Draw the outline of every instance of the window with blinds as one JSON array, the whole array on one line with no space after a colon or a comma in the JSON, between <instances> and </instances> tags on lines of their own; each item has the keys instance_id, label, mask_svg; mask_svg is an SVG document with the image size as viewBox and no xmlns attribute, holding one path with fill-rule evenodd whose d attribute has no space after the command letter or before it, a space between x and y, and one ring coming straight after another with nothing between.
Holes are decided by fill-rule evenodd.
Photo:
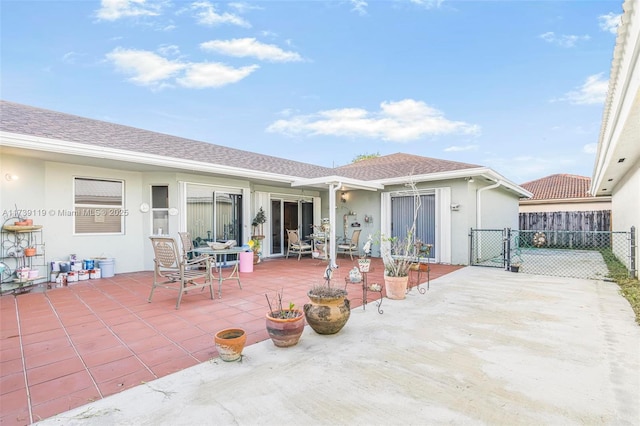
<instances>
[{"instance_id":1,"label":"window with blinds","mask_svg":"<svg viewBox=\"0 0 640 426\"><path fill-rule=\"evenodd\" d=\"M124 208L124 181L83 178L74 178L74 234L124 234L124 218L127 212Z\"/></svg>"}]
</instances>

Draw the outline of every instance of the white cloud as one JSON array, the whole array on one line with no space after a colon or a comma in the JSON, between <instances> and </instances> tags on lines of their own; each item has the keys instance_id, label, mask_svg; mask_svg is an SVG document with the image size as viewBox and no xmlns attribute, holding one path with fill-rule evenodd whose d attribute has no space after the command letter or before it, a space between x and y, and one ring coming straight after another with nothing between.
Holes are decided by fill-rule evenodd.
<instances>
[{"instance_id":1,"label":"white cloud","mask_svg":"<svg viewBox=\"0 0 640 426\"><path fill-rule=\"evenodd\" d=\"M617 14L610 12L609 14L598 16L599 25L602 31L607 31L615 35L620 24L622 14Z\"/></svg>"},{"instance_id":2,"label":"white cloud","mask_svg":"<svg viewBox=\"0 0 640 426\"><path fill-rule=\"evenodd\" d=\"M588 76L584 84L576 90L568 92L562 97L553 101L567 101L575 105L587 105L600 104L604 102L608 89L608 80L603 79L603 73Z\"/></svg>"},{"instance_id":3,"label":"white cloud","mask_svg":"<svg viewBox=\"0 0 640 426\"><path fill-rule=\"evenodd\" d=\"M445 0L408 0L410 1L410 3L430 9L433 8L438 8L443 4Z\"/></svg>"},{"instance_id":4,"label":"white cloud","mask_svg":"<svg viewBox=\"0 0 640 426\"><path fill-rule=\"evenodd\" d=\"M214 5L207 1L192 2L191 9L196 11L195 16L199 24L213 26L223 24L230 24L242 27L250 28L251 24L241 17L235 14L229 13L227 12L220 14L216 12Z\"/></svg>"},{"instance_id":5,"label":"white cloud","mask_svg":"<svg viewBox=\"0 0 640 426\"><path fill-rule=\"evenodd\" d=\"M301 61L302 58L297 52L285 51L275 45L262 43L253 38L241 38L243 39L221 40L214 40L201 43L200 47L204 50L215 52L236 57L252 57L262 60L274 62L290 62Z\"/></svg>"},{"instance_id":6,"label":"white cloud","mask_svg":"<svg viewBox=\"0 0 640 426\"><path fill-rule=\"evenodd\" d=\"M351 10L361 15L365 15L367 14L367 10L368 4L366 1L362 0L350 0L350 2L353 6Z\"/></svg>"},{"instance_id":7,"label":"white cloud","mask_svg":"<svg viewBox=\"0 0 640 426\"><path fill-rule=\"evenodd\" d=\"M556 45L561 47L568 48L575 47L576 43L582 40L587 41L591 38L587 35L580 36L574 35L557 35L553 32L547 32L537 36L545 41Z\"/></svg>"},{"instance_id":8,"label":"white cloud","mask_svg":"<svg viewBox=\"0 0 640 426\"><path fill-rule=\"evenodd\" d=\"M189 63L168 59L153 52L138 50L117 48L105 56L115 65L117 70L131 76L129 79L132 83L157 89L167 87L176 83L181 86L189 88L206 88L219 87L229 84L238 82L259 68L257 65L240 68L234 68L220 63ZM178 53L177 47L169 45L169 52Z\"/></svg>"},{"instance_id":9,"label":"white cloud","mask_svg":"<svg viewBox=\"0 0 640 426\"><path fill-rule=\"evenodd\" d=\"M455 152L470 151L474 151L478 149L478 145L467 145L465 146L451 146L444 149L445 152Z\"/></svg>"},{"instance_id":10,"label":"white cloud","mask_svg":"<svg viewBox=\"0 0 640 426\"><path fill-rule=\"evenodd\" d=\"M130 49L117 48L106 55L107 59L113 62L117 69L123 73L133 75L130 79L133 83L145 86L153 86L157 85L161 82L170 78L187 66L183 63L169 60L149 51L136 50Z\"/></svg>"},{"instance_id":11,"label":"white cloud","mask_svg":"<svg viewBox=\"0 0 640 426\"><path fill-rule=\"evenodd\" d=\"M238 68L231 67L218 63L196 63L189 66L186 70L184 77L176 79L177 83L184 87L193 88L202 88L219 87L238 82L257 70L259 66L255 65Z\"/></svg>"},{"instance_id":12,"label":"white cloud","mask_svg":"<svg viewBox=\"0 0 640 426\"><path fill-rule=\"evenodd\" d=\"M583 146L583 153L589 154L593 154L597 153L598 144L596 143L591 143Z\"/></svg>"},{"instance_id":13,"label":"white cloud","mask_svg":"<svg viewBox=\"0 0 640 426\"><path fill-rule=\"evenodd\" d=\"M96 15L100 20L114 21L122 18L148 16L156 16L160 15L164 2L165 1L129 0L101 0L101 8L97 10Z\"/></svg>"},{"instance_id":14,"label":"white cloud","mask_svg":"<svg viewBox=\"0 0 640 426\"><path fill-rule=\"evenodd\" d=\"M253 5L243 2L230 2L232 3L228 3L228 6L236 10L240 13L246 13L247 11L256 10L263 10L263 8L259 6Z\"/></svg>"},{"instance_id":15,"label":"white cloud","mask_svg":"<svg viewBox=\"0 0 640 426\"><path fill-rule=\"evenodd\" d=\"M166 56L178 56L180 53L179 47L175 45L161 45L157 50L161 55Z\"/></svg>"},{"instance_id":16,"label":"white cloud","mask_svg":"<svg viewBox=\"0 0 640 426\"><path fill-rule=\"evenodd\" d=\"M410 99L405 99L397 102L381 102L379 111L371 112L358 108L349 108L321 111L315 114L294 116L286 120L278 120L267 127L267 131L292 135L324 135L357 137L379 139L396 142L406 142L433 135L450 134L478 134L480 130L479 126L457 121L452 121L445 118L442 112L429 106L423 102Z\"/></svg>"},{"instance_id":17,"label":"white cloud","mask_svg":"<svg viewBox=\"0 0 640 426\"><path fill-rule=\"evenodd\" d=\"M78 55L75 52L71 51L63 55L62 60L63 62L71 64L75 64L76 61L75 60Z\"/></svg>"}]
</instances>

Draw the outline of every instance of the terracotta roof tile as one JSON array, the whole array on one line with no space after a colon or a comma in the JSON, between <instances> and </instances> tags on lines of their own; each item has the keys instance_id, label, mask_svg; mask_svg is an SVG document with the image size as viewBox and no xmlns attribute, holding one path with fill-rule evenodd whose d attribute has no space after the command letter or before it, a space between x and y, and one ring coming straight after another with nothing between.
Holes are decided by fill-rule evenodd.
<instances>
[{"instance_id":1,"label":"terracotta roof tile","mask_svg":"<svg viewBox=\"0 0 640 426\"><path fill-rule=\"evenodd\" d=\"M592 196L588 193L592 179L588 177L566 174L555 174L519 185L533 194L532 200L564 199L581 198L588 198Z\"/></svg>"}]
</instances>

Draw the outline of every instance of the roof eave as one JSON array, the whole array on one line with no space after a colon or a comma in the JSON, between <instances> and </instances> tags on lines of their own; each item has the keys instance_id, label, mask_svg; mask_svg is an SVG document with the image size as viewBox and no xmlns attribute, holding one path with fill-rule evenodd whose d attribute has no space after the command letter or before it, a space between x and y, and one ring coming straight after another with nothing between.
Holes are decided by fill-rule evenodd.
<instances>
[{"instance_id":1,"label":"roof eave","mask_svg":"<svg viewBox=\"0 0 640 426\"><path fill-rule=\"evenodd\" d=\"M172 157L150 154L86 144L8 132L0 130L0 146L5 146L86 157L131 162L162 167L230 176L257 179L270 180L276 182L290 183L301 178L299 177L265 172L256 170L233 167L220 164L215 164Z\"/></svg>"}]
</instances>

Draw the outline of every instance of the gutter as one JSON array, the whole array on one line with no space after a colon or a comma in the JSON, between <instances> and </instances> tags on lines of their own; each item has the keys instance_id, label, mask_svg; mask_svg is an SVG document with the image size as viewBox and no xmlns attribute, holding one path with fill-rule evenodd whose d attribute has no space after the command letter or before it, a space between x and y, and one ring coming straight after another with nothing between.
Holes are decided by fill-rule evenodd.
<instances>
[{"instance_id":1,"label":"gutter","mask_svg":"<svg viewBox=\"0 0 640 426\"><path fill-rule=\"evenodd\" d=\"M482 192L500 187L504 184L500 179L494 184L478 189L476 195L477 198L476 203L476 229L482 229L481 218L482 207L481 209Z\"/></svg>"}]
</instances>

